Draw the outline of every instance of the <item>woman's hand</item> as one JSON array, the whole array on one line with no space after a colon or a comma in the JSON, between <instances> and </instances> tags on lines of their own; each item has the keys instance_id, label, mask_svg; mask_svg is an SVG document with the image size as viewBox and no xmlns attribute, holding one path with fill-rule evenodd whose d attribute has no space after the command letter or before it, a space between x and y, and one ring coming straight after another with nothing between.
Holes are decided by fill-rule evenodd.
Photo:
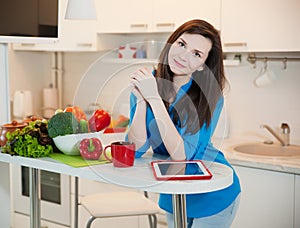
<instances>
[{"instance_id":1,"label":"woman's hand","mask_svg":"<svg viewBox=\"0 0 300 228\"><path fill-rule=\"evenodd\" d=\"M160 98L158 91L157 86L156 80L152 73L150 69L146 68L143 68L135 72L131 75L131 83L133 84L134 88L136 91L133 90L134 94L138 93L147 101L154 99Z\"/></svg>"}]
</instances>

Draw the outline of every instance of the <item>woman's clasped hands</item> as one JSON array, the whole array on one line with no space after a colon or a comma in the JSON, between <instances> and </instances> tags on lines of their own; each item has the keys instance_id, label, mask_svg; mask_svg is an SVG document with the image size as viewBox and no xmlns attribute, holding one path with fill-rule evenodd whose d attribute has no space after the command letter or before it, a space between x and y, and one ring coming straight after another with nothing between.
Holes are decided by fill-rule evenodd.
<instances>
[{"instance_id":1,"label":"woman's clasped hands","mask_svg":"<svg viewBox=\"0 0 300 228\"><path fill-rule=\"evenodd\" d=\"M134 94L137 98L138 100L142 100L143 99L148 102L153 99L159 99L160 97L159 92L158 94L157 84L156 80L152 73L150 69L145 67L138 70L131 74L131 85L133 86L133 90L132 90Z\"/></svg>"}]
</instances>

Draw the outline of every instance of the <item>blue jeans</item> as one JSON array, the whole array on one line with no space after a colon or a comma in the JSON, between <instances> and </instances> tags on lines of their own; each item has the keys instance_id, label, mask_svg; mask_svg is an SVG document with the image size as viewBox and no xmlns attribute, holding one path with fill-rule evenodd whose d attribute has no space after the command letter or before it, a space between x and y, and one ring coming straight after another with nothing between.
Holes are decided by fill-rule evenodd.
<instances>
[{"instance_id":1,"label":"blue jeans","mask_svg":"<svg viewBox=\"0 0 300 228\"><path fill-rule=\"evenodd\" d=\"M222 211L217 214L206 217L198 218L187 218L187 227L190 228L229 228L231 225L235 217L239 204L240 198L240 194L239 194L233 203L226 208ZM168 228L174 228L174 225L173 214L167 213L166 216L167 218Z\"/></svg>"}]
</instances>

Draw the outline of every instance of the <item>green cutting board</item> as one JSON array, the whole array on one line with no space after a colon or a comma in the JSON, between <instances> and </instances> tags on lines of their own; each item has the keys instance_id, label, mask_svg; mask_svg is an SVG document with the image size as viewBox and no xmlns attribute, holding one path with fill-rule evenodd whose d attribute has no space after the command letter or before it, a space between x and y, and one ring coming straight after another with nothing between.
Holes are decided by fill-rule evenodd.
<instances>
[{"instance_id":1,"label":"green cutting board","mask_svg":"<svg viewBox=\"0 0 300 228\"><path fill-rule=\"evenodd\" d=\"M67 155L60 153L53 153L48 156L51 157L51 158L67 165L78 168L87 166L103 164L111 162L107 160L101 155L99 159L100 160L87 160L83 159L80 155Z\"/></svg>"}]
</instances>

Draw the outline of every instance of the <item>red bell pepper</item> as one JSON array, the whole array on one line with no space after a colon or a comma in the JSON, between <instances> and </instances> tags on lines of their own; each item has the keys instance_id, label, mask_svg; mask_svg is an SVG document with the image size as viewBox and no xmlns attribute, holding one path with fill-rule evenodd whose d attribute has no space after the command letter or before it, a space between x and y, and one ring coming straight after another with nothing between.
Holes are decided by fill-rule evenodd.
<instances>
[{"instance_id":1,"label":"red bell pepper","mask_svg":"<svg viewBox=\"0 0 300 228\"><path fill-rule=\"evenodd\" d=\"M102 144L100 140L97 138L84 138L86 139L82 139L79 146L81 156L85 159L88 160L98 160L103 150Z\"/></svg>"},{"instance_id":2,"label":"red bell pepper","mask_svg":"<svg viewBox=\"0 0 300 228\"><path fill-rule=\"evenodd\" d=\"M111 117L109 113L101 109L99 109L95 111L89 120L89 125L90 129L92 132L96 132L100 131L104 129L110 125Z\"/></svg>"}]
</instances>

